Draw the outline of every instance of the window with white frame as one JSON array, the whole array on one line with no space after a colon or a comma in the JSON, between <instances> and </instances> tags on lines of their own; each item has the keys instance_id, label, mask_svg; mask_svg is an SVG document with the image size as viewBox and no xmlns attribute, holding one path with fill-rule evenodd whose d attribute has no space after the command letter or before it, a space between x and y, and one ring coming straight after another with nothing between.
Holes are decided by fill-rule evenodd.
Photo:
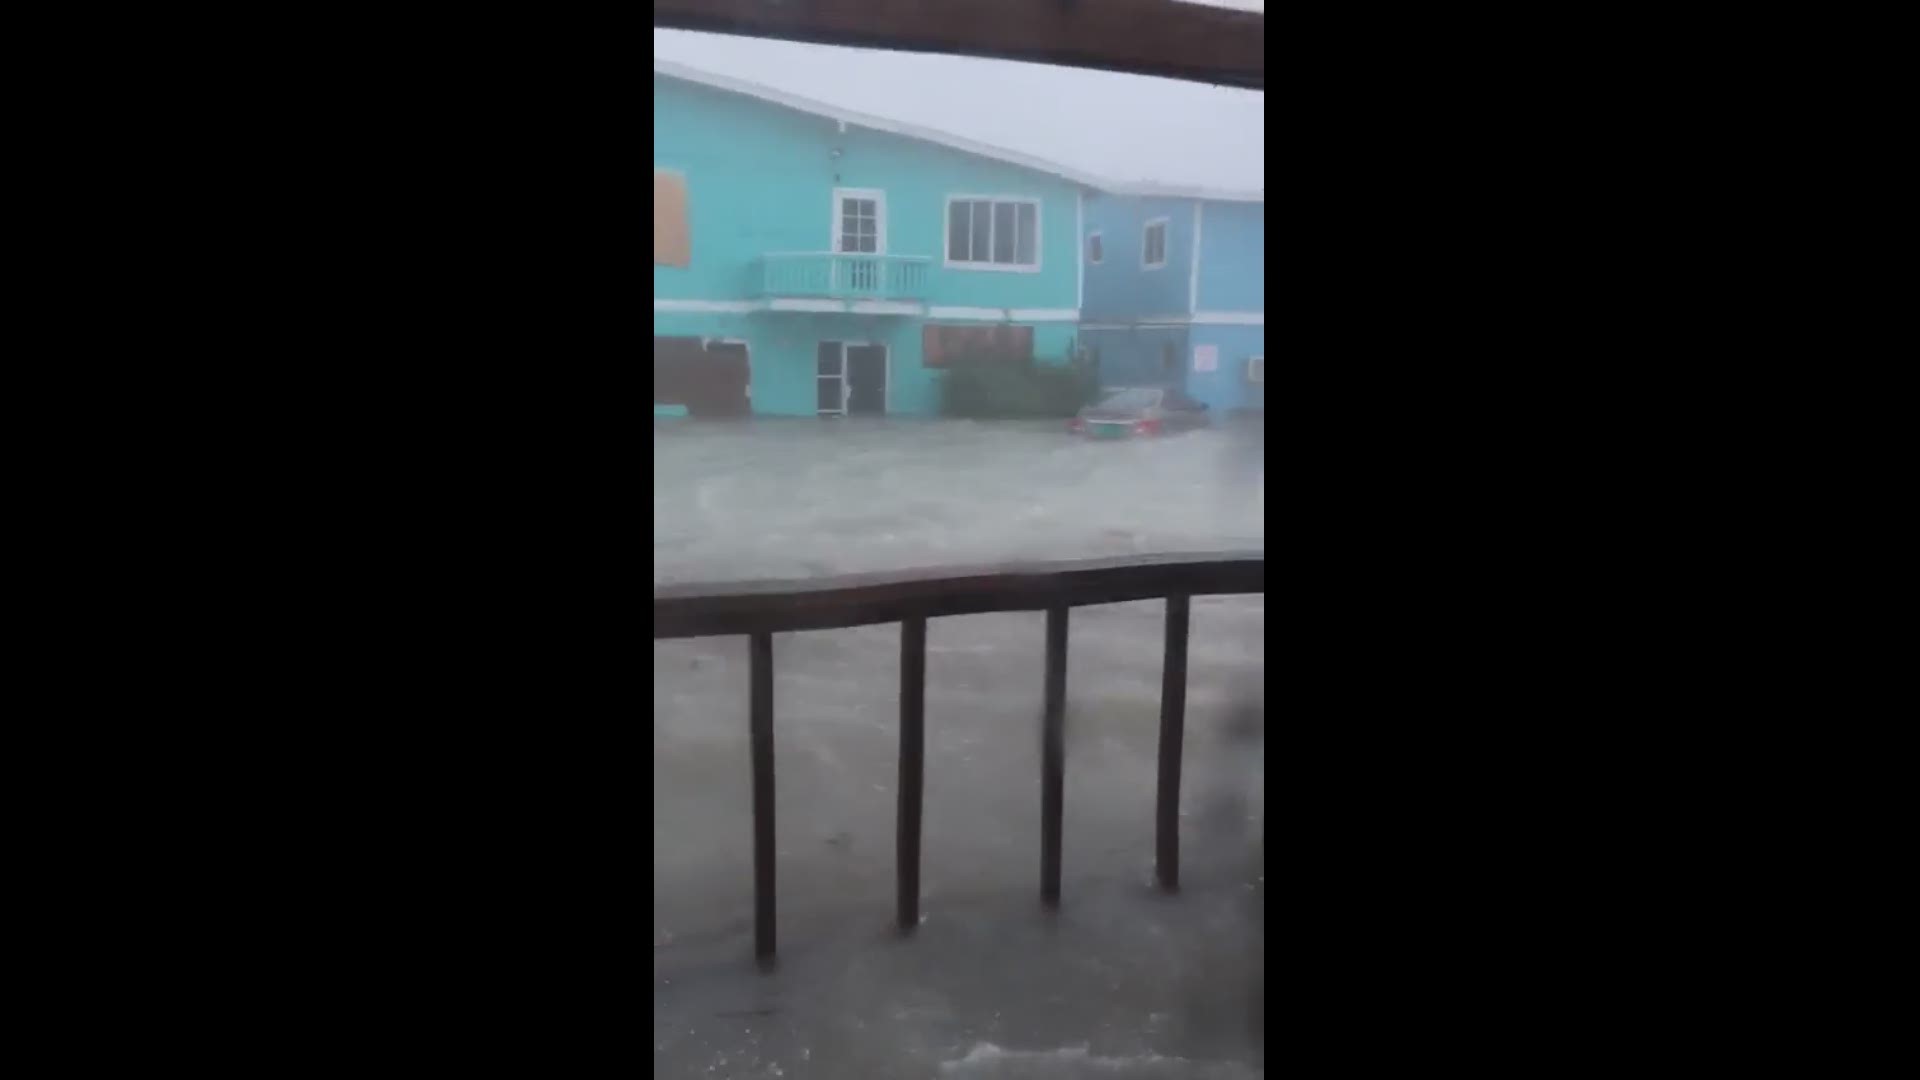
<instances>
[{"instance_id":1,"label":"window with white frame","mask_svg":"<svg viewBox=\"0 0 1920 1080\"><path fill-rule=\"evenodd\" d=\"M1161 218L1146 223L1143 231L1142 268L1151 269L1165 267L1167 259L1167 219Z\"/></svg>"},{"instance_id":2,"label":"window with white frame","mask_svg":"<svg viewBox=\"0 0 1920 1080\"><path fill-rule=\"evenodd\" d=\"M1039 267L1039 204L1038 200L956 196L948 199L946 261L949 266L998 269L1035 270Z\"/></svg>"},{"instance_id":3,"label":"window with white frame","mask_svg":"<svg viewBox=\"0 0 1920 1080\"><path fill-rule=\"evenodd\" d=\"M1100 264L1103 260L1103 240L1102 233L1096 230L1088 235L1087 242L1087 261L1091 264Z\"/></svg>"},{"instance_id":4,"label":"window with white frame","mask_svg":"<svg viewBox=\"0 0 1920 1080\"><path fill-rule=\"evenodd\" d=\"M1251 383L1264 383L1264 356L1255 356L1249 358L1247 366L1247 380Z\"/></svg>"},{"instance_id":5,"label":"window with white frame","mask_svg":"<svg viewBox=\"0 0 1920 1080\"><path fill-rule=\"evenodd\" d=\"M879 190L839 188L835 190L834 251L848 253L885 253L885 194Z\"/></svg>"}]
</instances>

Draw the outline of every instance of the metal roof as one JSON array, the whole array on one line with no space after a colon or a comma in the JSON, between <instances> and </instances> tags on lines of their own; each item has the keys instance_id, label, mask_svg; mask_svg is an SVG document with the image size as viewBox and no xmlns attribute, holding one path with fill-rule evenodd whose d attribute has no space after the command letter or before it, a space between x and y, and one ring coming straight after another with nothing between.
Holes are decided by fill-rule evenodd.
<instances>
[{"instance_id":1,"label":"metal roof","mask_svg":"<svg viewBox=\"0 0 1920 1080\"><path fill-rule=\"evenodd\" d=\"M756 83L655 58L653 65L655 74L753 98L848 124L916 139L1063 178L1097 191L1118 195L1242 202L1264 202L1264 191L1240 191L1142 183L1117 182L1030 155L976 141L944 131L851 110Z\"/></svg>"}]
</instances>

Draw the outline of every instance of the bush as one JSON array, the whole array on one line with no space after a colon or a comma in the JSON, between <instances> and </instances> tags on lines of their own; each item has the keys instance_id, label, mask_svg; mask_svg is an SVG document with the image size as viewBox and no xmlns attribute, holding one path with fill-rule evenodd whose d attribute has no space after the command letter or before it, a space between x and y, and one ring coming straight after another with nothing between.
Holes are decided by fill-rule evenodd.
<instances>
[{"instance_id":1,"label":"bush","mask_svg":"<svg viewBox=\"0 0 1920 1080\"><path fill-rule=\"evenodd\" d=\"M977 419L1000 418L1060 418L1072 416L1093 398L1097 388L1090 371L1076 365L1040 365L1030 361L1012 363L1000 359L983 361L954 363L945 377L942 396L943 415Z\"/></svg>"}]
</instances>

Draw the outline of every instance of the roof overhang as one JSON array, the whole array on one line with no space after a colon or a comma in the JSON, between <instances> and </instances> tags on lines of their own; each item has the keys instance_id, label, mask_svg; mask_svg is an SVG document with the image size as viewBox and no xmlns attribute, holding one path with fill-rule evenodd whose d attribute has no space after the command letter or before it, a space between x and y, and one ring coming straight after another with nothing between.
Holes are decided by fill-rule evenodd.
<instances>
[{"instance_id":1,"label":"roof overhang","mask_svg":"<svg viewBox=\"0 0 1920 1080\"><path fill-rule=\"evenodd\" d=\"M654 0L654 26L849 46L946 53L1091 68L1264 90L1264 14L1169 0Z\"/></svg>"},{"instance_id":2,"label":"roof overhang","mask_svg":"<svg viewBox=\"0 0 1920 1080\"><path fill-rule=\"evenodd\" d=\"M1120 183L1069 168L1064 165L923 126L857 112L756 83L655 58L652 69L658 75L747 96L848 124L916 139L1059 177L1094 191L1123 195L1256 202L1265 201L1263 192L1232 191L1138 183Z\"/></svg>"}]
</instances>

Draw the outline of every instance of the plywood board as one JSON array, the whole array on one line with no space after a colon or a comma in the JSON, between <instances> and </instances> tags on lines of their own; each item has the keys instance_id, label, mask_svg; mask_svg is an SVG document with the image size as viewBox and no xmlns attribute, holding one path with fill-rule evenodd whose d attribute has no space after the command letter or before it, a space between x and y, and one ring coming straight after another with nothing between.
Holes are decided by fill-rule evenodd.
<instances>
[{"instance_id":1,"label":"plywood board","mask_svg":"<svg viewBox=\"0 0 1920 1080\"><path fill-rule=\"evenodd\" d=\"M687 212L687 191L685 178L678 173L656 169L654 175L653 235L655 264L685 268L690 264L690 233Z\"/></svg>"}]
</instances>

